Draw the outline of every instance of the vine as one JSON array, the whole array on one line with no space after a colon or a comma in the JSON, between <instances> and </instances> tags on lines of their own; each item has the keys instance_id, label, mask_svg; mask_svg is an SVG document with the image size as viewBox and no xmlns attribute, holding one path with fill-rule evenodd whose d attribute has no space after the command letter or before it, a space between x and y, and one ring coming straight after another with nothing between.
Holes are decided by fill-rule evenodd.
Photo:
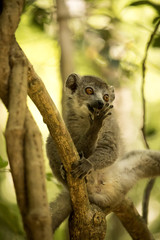
<instances>
[{"instance_id":1,"label":"vine","mask_svg":"<svg viewBox=\"0 0 160 240\"><path fill-rule=\"evenodd\" d=\"M160 19L159 19L155 26L154 30L153 31L150 36L148 43L146 45L145 54L142 63L142 81L141 90L142 102L143 120L142 125L142 129L141 129L145 145L148 150L150 148L146 137L146 101L144 92L145 88L146 67L146 63L148 55L148 52L152 42L160 24ZM155 178L152 178L147 184L145 188L143 196L142 209L142 216L146 223L148 222L148 212L149 200L151 192L155 182Z\"/></svg>"}]
</instances>

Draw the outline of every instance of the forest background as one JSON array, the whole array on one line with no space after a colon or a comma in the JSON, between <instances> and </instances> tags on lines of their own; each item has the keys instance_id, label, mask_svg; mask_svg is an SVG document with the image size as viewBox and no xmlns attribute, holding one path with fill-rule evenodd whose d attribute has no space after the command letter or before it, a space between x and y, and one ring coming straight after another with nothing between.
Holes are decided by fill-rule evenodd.
<instances>
[{"instance_id":1,"label":"forest background","mask_svg":"<svg viewBox=\"0 0 160 240\"><path fill-rule=\"evenodd\" d=\"M42 80L61 113L62 81L72 71L82 75L95 75L104 79L116 88L116 99L115 106L125 145L127 151L145 148L141 131L142 125L142 99L141 95L142 75L142 63L145 53L146 45L148 41L160 14L160 6L159 1L155 1L99 0L70 0L66 1L70 17L64 15L62 18L66 18L67 26L61 25L61 18L57 18L57 14L56 1L47 0L43 1L27 1L20 23L16 33L16 37L18 42ZM7 117L7 112L4 106L0 102L0 218L0 239L13 240L25 239L20 215L17 207L14 189L11 174L9 169L5 146L4 130L6 125ZM157 31L148 53L146 75L145 93L146 103L146 132L147 140L151 149L160 150L160 94L160 82L159 78L160 72L160 31ZM160 190L159 185L160 181L158 177L151 194L149 209L149 227L152 233L157 235L156 239L160 239L158 235L160 227ZM110 220L108 224L107 239L126 240L131 239L114 215L109 215ZM50 202L61 191L61 187L53 177L46 158L46 179L48 198ZM147 180L142 180L128 194L141 214L143 193ZM44 151L48 131L37 109L28 97L28 105L39 127L44 139ZM66 239L66 221L57 231L54 239ZM64 71L67 61L69 65L68 69ZM64 60L60 66L61 59ZM70 51L65 52L65 48ZM64 27L68 30L64 31ZM62 41L68 39L69 41Z\"/></svg>"}]
</instances>

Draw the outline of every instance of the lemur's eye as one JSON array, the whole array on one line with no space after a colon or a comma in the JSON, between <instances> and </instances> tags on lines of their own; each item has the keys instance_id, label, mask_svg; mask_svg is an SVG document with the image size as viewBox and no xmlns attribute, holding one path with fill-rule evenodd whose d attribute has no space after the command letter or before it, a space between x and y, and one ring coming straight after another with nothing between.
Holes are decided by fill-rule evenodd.
<instances>
[{"instance_id":1,"label":"lemur's eye","mask_svg":"<svg viewBox=\"0 0 160 240\"><path fill-rule=\"evenodd\" d=\"M85 92L89 95L93 95L94 94L94 90L90 87L87 87L85 90Z\"/></svg>"},{"instance_id":2,"label":"lemur's eye","mask_svg":"<svg viewBox=\"0 0 160 240\"><path fill-rule=\"evenodd\" d=\"M109 100L109 95L107 94L106 93L103 97L103 98L107 103Z\"/></svg>"}]
</instances>

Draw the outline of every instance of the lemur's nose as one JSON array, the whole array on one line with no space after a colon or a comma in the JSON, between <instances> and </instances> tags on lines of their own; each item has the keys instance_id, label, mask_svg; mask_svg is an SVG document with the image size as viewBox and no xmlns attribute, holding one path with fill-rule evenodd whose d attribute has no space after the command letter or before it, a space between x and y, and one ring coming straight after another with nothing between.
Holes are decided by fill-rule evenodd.
<instances>
[{"instance_id":1,"label":"lemur's nose","mask_svg":"<svg viewBox=\"0 0 160 240\"><path fill-rule=\"evenodd\" d=\"M104 105L103 101L99 100L97 102L97 107L98 109L102 109Z\"/></svg>"}]
</instances>

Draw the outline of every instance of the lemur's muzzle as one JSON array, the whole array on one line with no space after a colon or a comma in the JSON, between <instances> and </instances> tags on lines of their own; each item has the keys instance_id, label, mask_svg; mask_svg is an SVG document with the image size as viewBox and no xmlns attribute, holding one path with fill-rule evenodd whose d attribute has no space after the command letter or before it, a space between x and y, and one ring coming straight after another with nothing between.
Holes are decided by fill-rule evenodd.
<instances>
[{"instance_id":1,"label":"lemur's muzzle","mask_svg":"<svg viewBox=\"0 0 160 240\"><path fill-rule=\"evenodd\" d=\"M94 112L95 108L97 110L101 110L103 108L104 104L104 102L100 100L97 100L95 101L90 104L88 104L88 107L89 111Z\"/></svg>"},{"instance_id":2,"label":"lemur's muzzle","mask_svg":"<svg viewBox=\"0 0 160 240\"><path fill-rule=\"evenodd\" d=\"M104 104L101 100L99 100L95 102L95 107L93 108L96 108L100 110L103 108Z\"/></svg>"}]
</instances>

